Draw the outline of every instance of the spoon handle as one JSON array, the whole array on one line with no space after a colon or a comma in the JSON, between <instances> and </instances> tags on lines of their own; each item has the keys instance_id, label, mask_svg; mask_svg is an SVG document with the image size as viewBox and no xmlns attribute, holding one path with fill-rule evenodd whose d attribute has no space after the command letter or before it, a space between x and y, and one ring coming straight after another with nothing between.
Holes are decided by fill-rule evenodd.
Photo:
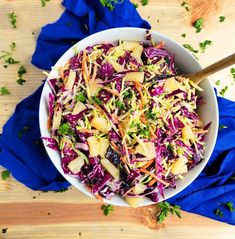
<instances>
[{"instance_id":1,"label":"spoon handle","mask_svg":"<svg viewBox=\"0 0 235 239\"><path fill-rule=\"evenodd\" d=\"M185 76L191 79L195 84L198 84L208 76L229 66L235 64L235 53L231 55L209 66L195 73L193 73Z\"/></svg>"}]
</instances>

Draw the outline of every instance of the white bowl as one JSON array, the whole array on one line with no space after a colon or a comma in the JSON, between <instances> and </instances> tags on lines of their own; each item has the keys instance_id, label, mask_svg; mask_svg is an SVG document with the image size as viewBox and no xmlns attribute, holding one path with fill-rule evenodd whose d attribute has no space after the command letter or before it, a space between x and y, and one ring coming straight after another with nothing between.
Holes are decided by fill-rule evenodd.
<instances>
[{"instance_id":1,"label":"white bowl","mask_svg":"<svg viewBox=\"0 0 235 239\"><path fill-rule=\"evenodd\" d=\"M204 80L200 85L204 90L204 92L200 93L206 103L200 106L199 110L199 114L204 123L212 122L209 132L206 139L206 147L203 161L192 169L185 175L183 180L177 180L177 189L169 188L164 191L165 196L164 200L159 194L159 201L165 200L175 195L192 183L195 178L199 175L207 163L212 153L216 141L218 129L218 107L215 93L212 86L208 80ZM106 42L114 42L120 39L123 40L142 41L146 32L146 29L134 28L116 28L114 29L106 30L92 35L80 41L68 50L58 61L50 73L50 78L57 77L58 73L56 67L64 65L74 54L74 47L79 52L88 46ZM152 31L152 37L155 42L164 41L166 48L171 55L175 55L175 63L179 70L184 73L189 73L197 71L201 69L200 65L192 55L180 45L171 39L161 34ZM59 153L47 147L44 141L45 148L48 154L53 163L58 170L64 177L69 182L80 191L89 196L94 197L79 180L64 173L61 166L61 158ZM46 82L43 89L40 102L39 115L39 119L41 135L45 137L50 137L50 133L47 128L48 106L48 95L51 90L47 82ZM129 206L120 196L116 196L109 200L104 200L105 203L121 206ZM145 198L139 206L144 206L154 204L150 199Z\"/></svg>"}]
</instances>

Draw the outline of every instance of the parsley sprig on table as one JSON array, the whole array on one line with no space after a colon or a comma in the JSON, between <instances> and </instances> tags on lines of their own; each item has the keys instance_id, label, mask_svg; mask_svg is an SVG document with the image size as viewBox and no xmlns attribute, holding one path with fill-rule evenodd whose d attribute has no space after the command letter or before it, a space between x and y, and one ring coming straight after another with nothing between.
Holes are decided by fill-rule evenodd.
<instances>
[{"instance_id":1,"label":"parsley sprig on table","mask_svg":"<svg viewBox=\"0 0 235 239\"><path fill-rule=\"evenodd\" d=\"M176 215L179 218L181 218L180 210L180 206L176 205L170 205L168 202L164 201L166 202L162 202L158 203L158 206L161 210L159 214L157 216L157 218L156 218L159 223L162 223L164 220L168 215L170 212L172 215Z\"/></svg>"},{"instance_id":2,"label":"parsley sprig on table","mask_svg":"<svg viewBox=\"0 0 235 239\"><path fill-rule=\"evenodd\" d=\"M200 42L199 45L201 52L204 53L206 48L208 47L206 46L212 45L212 41L210 40L205 40L204 42Z\"/></svg>"},{"instance_id":3,"label":"parsley sprig on table","mask_svg":"<svg viewBox=\"0 0 235 239\"><path fill-rule=\"evenodd\" d=\"M16 28L17 27L16 23L17 25L17 15L13 12L12 12L8 14L9 19L12 26L12 28Z\"/></svg>"},{"instance_id":4,"label":"parsley sprig on table","mask_svg":"<svg viewBox=\"0 0 235 239\"><path fill-rule=\"evenodd\" d=\"M184 7L186 11L187 11L191 10L189 8L189 4L185 1L184 0L181 4L182 7Z\"/></svg>"},{"instance_id":5,"label":"parsley sprig on table","mask_svg":"<svg viewBox=\"0 0 235 239\"><path fill-rule=\"evenodd\" d=\"M15 60L13 57L13 55L15 51L16 47L16 43L14 42L12 42L10 46L10 51L0 51L2 52L2 56L1 54L0 59L3 59L5 63L10 65L11 64L16 64L20 62L20 61Z\"/></svg>"},{"instance_id":6,"label":"parsley sprig on table","mask_svg":"<svg viewBox=\"0 0 235 239\"><path fill-rule=\"evenodd\" d=\"M141 0L142 7L143 6L144 6L148 5L149 1L147 0Z\"/></svg>"},{"instance_id":7,"label":"parsley sprig on table","mask_svg":"<svg viewBox=\"0 0 235 239\"><path fill-rule=\"evenodd\" d=\"M108 216L110 212L113 212L114 210L113 206L109 204L107 205L102 205L101 208L103 210L103 214L106 216Z\"/></svg>"},{"instance_id":8,"label":"parsley sprig on table","mask_svg":"<svg viewBox=\"0 0 235 239\"><path fill-rule=\"evenodd\" d=\"M224 97L226 92L227 92L228 88L228 86L226 86L219 91L221 92L219 92L222 97Z\"/></svg>"},{"instance_id":9,"label":"parsley sprig on table","mask_svg":"<svg viewBox=\"0 0 235 239\"><path fill-rule=\"evenodd\" d=\"M27 81L23 79L22 76L27 72L26 68L22 65L22 67L21 65L18 71L18 77L19 77L17 81L18 84L23 85L24 81L25 82Z\"/></svg>"},{"instance_id":10,"label":"parsley sprig on table","mask_svg":"<svg viewBox=\"0 0 235 239\"><path fill-rule=\"evenodd\" d=\"M41 6L44 7L45 7L47 2L50 2L50 0L41 0Z\"/></svg>"},{"instance_id":11,"label":"parsley sprig on table","mask_svg":"<svg viewBox=\"0 0 235 239\"><path fill-rule=\"evenodd\" d=\"M202 18L197 19L193 24L193 26L196 30L196 34L197 33L201 32L204 22L204 19Z\"/></svg>"},{"instance_id":12,"label":"parsley sprig on table","mask_svg":"<svg viewBox=\"0 0 235 239\"><path fill-rule=\"evenodd\" d=\"M235 80L235 68L231 68L230 70L230 74L231 73L234 80Z\"/></svg>"},{"instance_id":13,"label":"parsley sprig on table","mask_svg":"<svg viewBox=\"0 0 235 239\"><path fill-rule=\"evenodd\" d=\"M219 16L219 22L224 22L224 21L226 17L224 16Z\"/></svg>"},{"instance_id":14,"label":"parsley sprig on table","mask_svg":"<svg viewBox=\"0 0 235 239\"><path fill-rule=\"evenodd\" d=\"M4 172L3 170L1 174L2 180L7 180L5 179L9 178L10 174L10 171L9 170L5 170Z\"/></svg>"},{"instance_id":15,"label":"parsley sprig on table","mask_svg":"<svg viewBox=\"0 0 235 239\"><path fill-rule=\"evenodd\" d=\"M229 127L228 126L221 124L219 126L219 130L225 129Z\"/></svg>"},{"instance_id":16,"label":"parsley sprig on table","mask_svg":"<svg viewBox=\"0 0 235 239\"><path fill-rule=\"evenodd\" d=\"M0 88L0 95L4 96L5 95L9 95L10 93L11 92L7 89L8 88L4 86Z\"/></svg>"},{"instance_id":17,"label":"parsley sprig on table","mask_svg":"<svg viewBox=\"0 0 235 239\"><path fill-rule=\"evenodd\" d=\"M100 0L100 4L101 3L103 7L107 7L109 10L113 11L115 9L115 5L117 4L121 4L124 0Z\"/></svg>"}]
</instances>

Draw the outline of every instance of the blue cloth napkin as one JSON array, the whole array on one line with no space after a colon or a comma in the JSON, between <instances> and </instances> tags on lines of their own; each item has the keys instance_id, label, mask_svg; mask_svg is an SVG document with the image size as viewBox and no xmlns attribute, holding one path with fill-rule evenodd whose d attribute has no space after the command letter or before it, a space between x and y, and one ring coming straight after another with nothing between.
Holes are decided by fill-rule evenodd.
<instances>
[{"instance_id":1,"label":"blue cloth napkin","mask_svg":"<svg viewBox=\"0 0 235 239\"><path fill-rule=\"evenodd\" d=\"M18 104L13 115L4 126L2 134L0 138L0 164L11 171L12 175L20 182L24 184L28 187L35 190L52 190L57 191L65 188L70 185L57 171L46 154L40 138L38 115L39 102L42 89L42 85L35 93ZM225 99L218 97L220 113L220 123L229 127L220 130L218 138L214 152L206 168L189 187L168 201L177 204L187 211L199 214L235 225L235 213L229 212L226 202L231 202L235 205L234 195L235 191L235 181L231 179L235 172L235 103ZM64 0L63 4L66 9L58 21L43 28L38 38L36 50L33 56L32 63L40 68L49 70L63 53L74 43L87 36L98 31L115 27L128 26L135 27L150 28L150 26L146 21L142 20L132 4L127 0L121 4L117 4L114 11L110 11L102 6L99 1L79 0ZM213 213L219 207L224 213L223 219L217 216Z\"/></svg>"}]
</instances>

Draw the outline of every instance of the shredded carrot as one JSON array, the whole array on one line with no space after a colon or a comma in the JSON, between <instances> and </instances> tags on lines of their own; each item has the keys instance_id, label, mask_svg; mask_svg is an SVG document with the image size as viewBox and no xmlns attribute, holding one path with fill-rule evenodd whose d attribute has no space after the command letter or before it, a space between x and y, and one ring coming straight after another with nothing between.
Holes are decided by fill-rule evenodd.
<instances>
[{"instance_id":1,"label":"shredded carrot","mask_svg":"<svg viewBox=\"0 0 235 239\"><path fill-rule=\"evenodd\" d=\"M111 114L112 118L117 125L119 123L119 119L118 119L117 115L113 114Z\"/></svg>"},{"instance_id":2,"label":"shredded carrot","mask_svg":"<svg viewBox=\"0 0 235 239\"><path fill-rule=\"evenodd\" d=\"M98 194L94 194L95 197L100 200L103 201L103 197L102 196ZM92 192L92 188L90 186L86 185L85 184L86 189L90 192Z\"/></svg>"},{"instance_id":3,"label":"shredded carrot","mask_svg":"<svg viewBox=\"0 0 235 239\"><path fill-rule=\"evenodd\" d=\"M159 182L166 186L169 186L169 183L166 182L161 179L154 174L155 173L150 172L147 170L143 168L142 169L141 167L140 172L142 172L152 177L153 178L154 178Z\"/></svg>"},{"instance_id":4,"label":"shredded carrot","mask_svg":"<svg viewBox=\"0 0 235 239\"><path fill-rule=\"evenodd\" d=\"M118 128L120 132L122 139L124 136L124 131L120 124L118 124Z\"/></svg>"},{"instance_id":5,"label":"shredded carrot","mask_svg":"<svg viewBox=\"0 0 235 239\"><path fill-rule=\"evenodd\" d=\"M152 128L150 126L150 133L153 139L157 138L157 137L154 132Z\"/></svg>"},{"instance_id":6,"label":"shredded carrot","mask_svg":"<svg viewBox=\"0 0 235 239\"><path fill-rule=\"evenodd\" d=\"M146 124L147 122L145 116L146 115L142 115L140 118L143 123Z\"/></svg>"},{"instance_id":7,"label":"shredded carrot","mask_svg":"<svg viewBox=\"0 0 235 239\"><path fill-rule=\"evenodd\" d=\"M154 178L148 183L148 186L152 186L157 180Z\"/></svg>"},{"instance_id":8,"label":"shredded carrot","mask_svg":"<svg viewBox=\"0 0 235 239\"><path fill-rule=\"evenodd\" d=\"M87 63L86 64L87 58L86 50L85 48L83 52L82 63L82 67L83 77L86 83L87 85L88 83L88 76L89 76L88 72Z\"/></svg>"},{"instance_id":9,"label":"shredded carrot","mask_svg":"<svg viewBox=\"0 0 235 239\"><path fill-rule=\"evenodd\" d=\"M124 166L128 174L130 174L130 171L126 163L125 162Z\"/></svg>"},{"instance_id":10,"label":"shredded carrot","mask_svg":"<svg viewBox=\"0 0 235 239\"><path fill-rule=\"evenodd\" d=\"M130 192L133 190L134 186L132 187L128 190L127 190L123 196L124 197Z\"/></svg>"},{"instance_id":11,"label":"shredded carrot","mask_svg":"<svg viewBox=\"0 0 235 239\"><path fill-rule=\"evenodd\" d=\"M120 153L118 146L112 141L110 141L110 143L114 150L115 151L118 153Z\"/></svg>"},{"instance_id":12,"label":"shredded carrot","mask_svg":"<svg viewBox=\"0 0 235 239\"><path fill-rule=\"evenodd\" d=\"M95 63L92 77L90 81L90 82L94 82L97 74L97 68L98 68L96 64Z\"/></svg>"},{"instance_id":13,"label":"shredded carrot","mask_svg":"<svg viewBox=\"0 0 235 239\"><path fill-rule=\"evenodd\" d=\"M141 169L145 169L149 167L154 161L156 159L152 158L154 159L149 160L145 165L141 167Z\"/></svg>"},{"instance_id":14,"label":"shredded carrot","mask_svg":"<svg viewBox=\"0 0 235 239\"><path fill-rule=\"evenodd\" d=\"M164 42L162 41L156 45L156 46L154 47L158 49L163 47L164 46Z\"/></svg>"},{"instance_id":15,"label":"shredded carrot","mask_svg":"<svg viewBox=\"0 0 235 239\"><path fill-rule=\"evenodd\" d=\"M49 117L48 116L47 124L47 128L50 129L51 125L51 121Z\"/></svg>"},{"instance_id":16,"label":"shredded carrot","mask_svg":"<svg viewBox=\"0 0 235 239\"><path fill-rule=\"evenodd\" d=\"M137 90L140 96L140 99L142 104L142 108L143 108L145 101L144 103L144 99L142 91L142 85L138 82L139 83L135 82L134 81L135 87Z\"/></svg>"},{"instance_id":17,"label":"shredded carrot","mask_svg":"<svg viewBox=\"0 0 235 239\"><path fill-rule=\"evenodd\" d=\"M119 96L119 93L115 90L113 90L107 87L103 87L103 89L116 96Z\"/></svg>"},{"instance_id":18,"label":"shredded carrot","mask_svg":"<svg viewBox=\"0 0 235 239\"><path fill-rule=\"evenodd\" d=\"M126 163L126 157L124 156L119 158L122 159L120 160L124 163Z\"/></svg>"}]
</instances>

